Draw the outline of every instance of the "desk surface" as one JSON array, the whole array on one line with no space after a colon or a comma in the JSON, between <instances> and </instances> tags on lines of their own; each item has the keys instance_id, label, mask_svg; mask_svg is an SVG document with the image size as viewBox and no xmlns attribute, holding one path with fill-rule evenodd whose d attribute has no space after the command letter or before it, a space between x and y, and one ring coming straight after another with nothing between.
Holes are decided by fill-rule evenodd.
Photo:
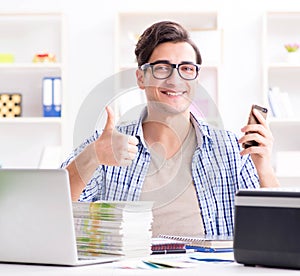
<instances>
[{"instance_id":1,"label":"desk surface","mask_svg":"<svg viewBox=\"0 0 300 276\"><path fill-rule=\"evenodd\" d=\"M24 276L29 275L62 275L66 276L71 275L102 275L109 276L128 275L132 276L137 275L166 275L175 276L184 274L189 276L198 275L219 275L222 271L222 276L231 275L285 275L300 275L300 270L284 269L261 267L248 267L234 262L232 263L213 263L199 262L195 267L189 268L183 268L175 269L177 268L154 269L125 269L119 267L118 263L113 263L97 265L92 265L76 267L50 266L38 265L8 264L0 264L0 275L20 275Z\"/></svg>"}]
</instances>

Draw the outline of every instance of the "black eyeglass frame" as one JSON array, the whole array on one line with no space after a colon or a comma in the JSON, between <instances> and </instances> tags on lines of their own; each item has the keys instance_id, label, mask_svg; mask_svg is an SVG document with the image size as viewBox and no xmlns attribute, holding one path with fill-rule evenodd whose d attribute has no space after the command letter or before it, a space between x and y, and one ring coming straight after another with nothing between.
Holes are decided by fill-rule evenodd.
<instances>
[{"instance_id":1,"label":"black eyeglass frame","mask_svg":"<svg viewBox=\"0 0 300 276\"><path fill-rule=\"evenodd\" d=\"M157 79L161 80L169 78L173 73L174 69L177 69L177 71L180 77L185 80L195 80L198 76L199 72L201 68L201 65L190 62L184 62L177 64L173 64L167 61L156 61L152 63L146 63L138 67L144 71L151 67L152 74L155 79ZM156 77L153 71L153 66L159 64L165 64L170 65L172 69L167 77L160 78ZM194 78L190 79L191 78L186 78L182 76L179 70L179 67L183 65L192 65L196 67L196 74Z\"/></svg>"}]
</instances>

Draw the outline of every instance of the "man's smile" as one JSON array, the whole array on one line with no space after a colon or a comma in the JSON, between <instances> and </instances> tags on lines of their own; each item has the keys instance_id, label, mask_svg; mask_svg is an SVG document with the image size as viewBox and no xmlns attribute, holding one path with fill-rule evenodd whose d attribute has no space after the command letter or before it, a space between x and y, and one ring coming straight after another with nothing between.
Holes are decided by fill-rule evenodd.
<instances>
[{"instance_id":1,"label":"man's smile","mask_svg":"<svg viewBox=\"0 0 300 276\"><path fill-rule=\"evenodd\" d=\"M183 91L179 92L167 90L161 90L160 92L166 95L174 97L179 96L181 96L187 93L187 91Z\"/></svg>"}]
</instances>

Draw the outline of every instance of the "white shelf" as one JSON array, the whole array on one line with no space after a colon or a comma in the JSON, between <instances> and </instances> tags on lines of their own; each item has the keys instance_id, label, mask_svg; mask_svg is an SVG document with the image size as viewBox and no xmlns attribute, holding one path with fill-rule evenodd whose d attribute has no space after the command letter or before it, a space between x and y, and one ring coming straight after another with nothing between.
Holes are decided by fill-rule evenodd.
<instances>
[{"instance_id":1,"label":"white shelf","mask_svg":"<svg viewBox=\"0 0 300 276\"><path fill-rule=\"evenodd\" d=\"M274 63L270 63L267 65L269 69L285 69L289 68L296 69L300 69L300 62L299 64L295 64L284 62L272 62Z\"/></svg>"},{"instance_id":2,"label":"white shelf","mask_svg":"<svg viewBox=\"0 0 300 276\"><path fill-rule=\"evenodd\" d=\"M23 123L16 124L15 122L7 123L2 123L1 119L0 126L0 131L1 135L0 140L1 141L0 148L1 155L0 158L0 165L3 167L17 168L15 167L34 168L39 167L40 162L43 158L45 150L51 146L54 147L61 147L62 141L62 123L46 123L31 121L27 121ZM61 156L56 157L61 159ZM58 167L58 163L56 167Z\"/></svg>"},{"instance_id":3,"label":"white shelf","mask_svg":"<svg viewBox=\"0 0 300 276\"><path fill-rule=\"evenodd\" d=\"M289 54L283 45L293 43L300 43L299 31L300 19L300 12L276 11L278 12L265 12L263 20L262 45L263 53L262 57L263 63L263 96L265 104L270 108L268 96L270 87L273 91L273 97L278 100L272 106L279 111L279 117L275 117L269 116L269 122L270 128L274 137L274 143L272 157L272 162L280 182L284 186L292 186L298 182L299 176L295 176L294 161L285 159L298 158L298 153L300 150L300 142L299 138L300 132L300 80L299 76L300 70L300 55L298 61L293 61L289 60Z\"/></svg>"},{"instance_id":4,"label":"white shelf","mask_svg":"<svg viewBox=\"0 0 300 276\"><path fill-rule=\"evenodd\" d=\"M282 188L292 188L299 189L300 187L300 176L294 175L295 176L277 175L279 181Z\"/></svg>"},{"instance_id":5,"label":"white shelf","mask_svg":"<svg viewBox=\"0 0 300 276\"><path fill-rule=\"evenodd\" d=\"M60 63L0 63L0 70L7 70L11 69L20 70L34 69L39 70L46 69L60 69L62 68L62 64Z\"/></svg>"},{"instance_id":6,"label":"white shelf","mask_svg":"<svg viewBox=\"0 0 300 276\"><path fill-rule=\"evenodd\" d=\"M0 118L0 124L61 124L62 122L62 118L60 117L20 117L17 117L13 118Z\"/></svg>"},{"instance_id":7,"label":"white shelf","mask_svg":"<svg viewBox=\"0 0 300 276\"><path fill-rule=\"evenodd\" d=\"M66 108L65 102L66 100L65 78L66 74L64 58L65 56L65 30L64 15L60 13L0 13L1 53L11 53L14 57L14 63L0 63L0 93L20 93L22 97L21 108L22 110L21 117L9 118L11 117L0 118L0 150L1 154L0 159L0 164L4 167L38 167L41 161L46 159L52 164L44 155L48 148L63 149L64 137L65 116ZM62 80L62 112L61 117L43 117L43 106L42 85L44 77L60 77ZM33 63L33 59L36 54L42 54L49 53L55 55L56 62ZM56 156L50 156L54 159L57 166L57 159L61 160L61 156L58 156L58 150L56 150Z\"/></svg>"},{"instance_id":8,"label":"white shelf","mask_svg":"<svg viewBox=\"0 0 300 276\"><path fill-rule=\"evenodd\" d=\"M223 36L223 32L219 25L219 20L218 13L214 11L210 12L171 12L165 11L167 12L141 12L137 13L129 12L118 13L116 32L116 69L117 71L125 65L135 63L134 48L139 36L145 29L154 23L161 20L170 20L175 21L183 25L190 33L196 44L200 41L196 41L201 38L200 52L203 53L203 60L214 60L216 56L220 59L222 54L220 44L222 44ZM205 52L209 52L211 57L207 56ZM206 41L202 41L202 38L206 38ZM214 51L214 55L211 55L212 51Z\"/></svg>"},{"instance_id":9,"label":"white shelf","mask_svg":"<svg viewBox=\"0 0 300 276\"><path fill-rule=\"evenodd\" d=\"M299 60L294 62L288 61L288 53L283 45L291 43L300 43L299 33L300 17L300 12L277 11L275 12L265 12L263 22L264 22L262 35L263 61L263 96L265 104L269 106L268 95L269 88L275 88L281 92L286 92L288 96L288 104L292 107L288 110L292 110L296 119L300 118L300 112L299 108L300 100L300 80L299 76L300 66L300 51L299 54ZM279 101L281 106L284 106L283 101ZM291 116L289 119L294 120Z\"/></svg>"}]
</instances>

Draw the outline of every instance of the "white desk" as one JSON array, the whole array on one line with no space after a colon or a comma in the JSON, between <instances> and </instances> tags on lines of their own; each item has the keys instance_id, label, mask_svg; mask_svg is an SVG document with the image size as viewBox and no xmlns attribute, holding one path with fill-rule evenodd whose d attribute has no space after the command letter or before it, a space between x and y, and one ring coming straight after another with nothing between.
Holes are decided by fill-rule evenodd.
<instances>
[{"instance_id":1,"label":"white desk","mask_svg":"<svg viewBox=\"0 0 300 276\"><path fill-rule=\"evenodd\" d=\"M24 276L31 275L49 275L54 276L61 275L65 276L72 275L83 275L112 276L125 275L129 276L139 275L144 276L142 275L156 276L154 275L179 276L187 275L191 276L196 275L220 275L224 276L231 275L256 275L254 276L263 275L281 275L285 276L290 275L300 275L300 270L283 269L260 267L246 267L240 264L234 263L210 263L198 262L197 267L189 268L185 268L177 269L173 268L159 269L151 269L147 270L143 269L126 269L116 268L116 264L110 264L92 265L77 267L65 267L53 266L31 265L9 264L0 264L0 275L11 276L20 275Z\"/></svg>"}]
</instances>

